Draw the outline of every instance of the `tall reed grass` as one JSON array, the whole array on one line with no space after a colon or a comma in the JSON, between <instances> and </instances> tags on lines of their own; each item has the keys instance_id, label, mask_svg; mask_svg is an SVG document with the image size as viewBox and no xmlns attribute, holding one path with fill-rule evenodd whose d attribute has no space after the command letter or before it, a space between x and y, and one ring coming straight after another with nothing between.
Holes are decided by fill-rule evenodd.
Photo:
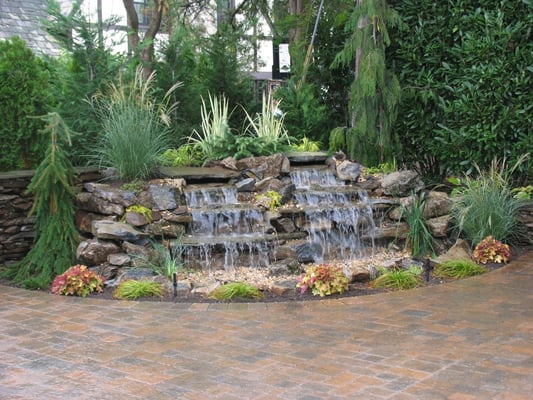
<instances>
[{"instance_id":1,"label":"tall reed grass","mask_svg":"<svg viewBox=\"0 0 533 400\"><path fill-rule=\"evenodd\" d=\"M154 72L145 80L142 75L142 71L139 67L132 82L121 82L117 85L111 84L107 93L98 93L91 99L102 124L102 133L97 148L92 156L101 168L106 167L114 168L118 177L126 180L145 179L154 175L158 166L159 155L169 147L170 117L177 104L169 105L169 95L178 87L179 83L173 86L166 94L162 102L158 102L154 97L152 92L155 76Z\"/></svg>"}]
</instances>

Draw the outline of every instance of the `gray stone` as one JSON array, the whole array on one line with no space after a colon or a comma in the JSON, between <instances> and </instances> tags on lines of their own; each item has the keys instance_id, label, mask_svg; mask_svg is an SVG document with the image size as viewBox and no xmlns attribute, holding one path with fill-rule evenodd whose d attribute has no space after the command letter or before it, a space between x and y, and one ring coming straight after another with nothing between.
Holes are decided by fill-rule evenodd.
<instances>
[{"instance_id":1,"label":"gray stone","mask_svg":"<svg viewBox=\"0 0 533 400\"><path fill-rule=\"evenodd\" d=\"M250 192L254 191L255 187L256 180L253 178L245 178L235 183L235 186L238 192Z\"/></svg>"},{"instance_id":2,"label":"gray stone","mask_svg":"<svg viewBox=\"0 0 533 400\"><path fill-rule=\"evenodd\" d=\"M382 179L381 184L384 194L399 197L408 196L413 192L417 193L424 188L424 183L415 171L407 170L402 171L398 171L385 175Z\"/></svg>"},{"instance_id":3,"label":"gray stone","mask_svg":"<svg viewBox=\"0 0 533 400\"><path fill-rule=\"evenodd\" d=\"M122 253L117 253L113 254L109 254L107 258L107 262L112 265L120 267L125 267L129 266L131 262L131 258L128 254Z\"/></svg>"},{"instance_id":4,"label":"gray stone","mask_svg":"<svg viewBox=\"0 0 533 400\"><path fill-rule=\"evenodd\" d=\"M336 168L336 173L339 180L355 182L357 181L360 175L360 164L346 160L338 164Z\"/></svg>"},{"instance_id":5,"label":"gray stone","mask_svg":"<svg viewBox=\"0 0 533 400\"><path fill-rule=\"evenodd\" d=\"M149 219L144 215L140 213L136 212L127 211L124 218L126 223L130 225L135 226L137 227L146 225L150 223L150 219Z\"/></svg>"},{"instance_id":6,"label":"gray stone","mask_svg":"<svg viewBox=\"0 0 533 400\"><path fill-rule=\"evenodd\" d=\"M76 197L76 202L78 209L86 211L91 212L108 215L116 215L120 216L124 214L124 208L122 205L116 204L95 196L91 193L87 192L80 192Z\"/></svg>"},{"instance_id":7,"label":"gray stone","mask_svg":"<svg viewBox=\"0 0 533 400\"><path fill-rule=\"evenodd\" d=\"M120 282L127 280L143 280L152 279L155 275L153 270L149 268L125 268L127 269L122 269L122 273L120 275L117 280Z\"/></svg>"},{"instance_id":8,"label":"gray stone","mask_svg":"<svg viewBox=\"0 0 533 400\"><path fill-rule=\"evenodd\" d=\"M290 162L283 154L273 154L275 155L257 157L245 158L237 161L236 164L240 171L249 170L262 179L269 177L278 177L283 174L288 174L290 171Z\"/></svg>"},{"instance_id":9,"label":"gray stone","mask_svg":"<svg viewBox=\"0 0 533 400\"><path fill-rule=\"evenodd\" d=\"M77 248L76 255L77 263L89 266L93 266L102 264L106 262L110 254L119 253L121 251L119 246L112 242L95 239L90 239L81 242Z\"/></svg>"},{"instance_id":10,"label":"gray stone","mask_svg":"<svg viewBox=\"0 0 533 400\"><path fill-rule=\"evenodd\" d=\"M275 228L278 233L291 233L296 231L296 227L292 219L287 217L281 217L283 218L271 219L270 221L271 225Z\"/></svg>"},{"instance_id":11,"label":"gray stone","mask_svg":"<svg viewBox=\"0 0 533 400\"><path fill-rule=\"evenodd\" d=\"M277 246L271 251L270 258L271 261L275 261L287 259L296 259L297 257L296 251L290 246L288 245L279 245L281 246Z\"/></svg>"},{"instance_id":12,"label":"gray stone","mask_svg":"<svg viewBox=\"0 0 533 400\"><path fill-rule=\"evenodd\" d=\"M107 201L113 203L119 204L125 207L128 207L137 203L138 200L134 192L120 189L112 187L106 184L92 183L85 183L84 187L87 192L92 193L97 197Z\"/></svg>"},{"instance_id":13,"label":"gray stone","mask_svg":"<svg viewBox=\"0 0 533 400\"><path fill-rule=\"evenodd\" d=\"M371 279L371 275L369 270L361 266L346 266L343 271L347 278L349 279L350 283L357 282L365 282L370 280Z\"/></svg>"},{"instance_id":14,"label":"gray stone","mask_svg":"<svg viewBox=\"0 0 533 400\"><path fill-rule=\"evenodd\" d=\"M443 216L449 214L451 210L452 206L452 201L448 194L443 192L434 191L430 191L428 194L425 208L424 213L424 217L431 218Z\"/></svg>"},{"instance_id":15,"label":"gray stone","mask_svg":"<svg viewBox=\"0 0 533 400\"><path fill-rule=\"evenodd\" d=\"M458 239L454 245L445 253L440 255L433 261L438 264L440 264L446 261L453 260L471 260L471 250L469 245L466 241L462 239Z\"/></svg>"},{"instance_id":16,"label":"gray stone","mask_svg":"<svg viewBox=\"0 0 533 400\"><path fill-rule=\"evenodd\" d=\"M306 241L300 244L296 244L293 248L295 251L297 256L297 260L302 263L306 263L315 262L315 259L322 254L323 248L317 243L311 243Z\"/></svg>"},{"instance_id":17,"label":"gray stone","mask_svg":"<svg viewBox=\"0 0 533 400\"><path fill-rule=\"evenodd\" d=\"M428 219L426 223L430 229L433 237L444 238L442 237L447 237L448 229L451 220L451 216L447 215L442 216Z\"/></svg>"},{"instance_id":18,"label":"gray stone","mask_svg":"<svg viewBox=\"0 0 533 400\"><path fill-rule=\"evenodd\" d=\"M168 187L155 185L149 185L148 190L149 195L151 199L152 209L157 211L170 210L177 208L178 204L177 206L174 190Z\"/></svg>"},{"instance_id":19,"label":"gray stone","mask_svg":"<svg viewBox=\"0 0 533 400\"><path fill-rule=\"evenodd\" d=\"M110 221L100 220L102 221L93 221L92 226L92 233L96 238L101 239L123 240L132 241L136 241L142 238L148 237L148 234L139 231L135 229L131 226L125 223Z\"/></svg>"},{"instance_id":20,"label":"gray stone","mask_svg":"<svg viewBox=\"0 0 533 400\"><path fill-rule=\"evenodd\" d=\"M288 275L299 273L301 270L301 266L299 262L295 259L284 259L284 260L271 263L268 267L269 272L267 273L271 276L275 276Z\"/></svg>"},{"instance_id":21,"label":"gray stone","mask_svg":"<svg viewBox=\"0 0 533 400\"><path fill-rule=\"evenodd\" d=\"M75 215L75 224L78 230L83 233L92 233L92 222L98 220L105 220L116 221L117 216L107 216L99 214L87 212L82 210L78 210Z\"/></svg>"},{"instance_id":22,"label":"gray stone","mask_svg":"<svg viewBox=\"0 0 533 400\"><path fill-rule=\"evenodd\" d=\"M185 227L184 225L171 222L165 220L161 220L150 224L145 228L146 232L150 234L150 235L168 238L175 238L180 237L185 234Z\"/></svg>"},{"instance_id":23,"label":"gray stone","mask_svg":"<svg viewBox=\"0 0 533 400\"><path fill-rule=\"evenodd\" d=\"M278 296L286 295L287 294L292 293L296 293L297 288L296 287L297 283L297 279L288 279L290 280L286 280L275 282L271 285L270 290L273 293Z\"/></svg>"}]
</instances>

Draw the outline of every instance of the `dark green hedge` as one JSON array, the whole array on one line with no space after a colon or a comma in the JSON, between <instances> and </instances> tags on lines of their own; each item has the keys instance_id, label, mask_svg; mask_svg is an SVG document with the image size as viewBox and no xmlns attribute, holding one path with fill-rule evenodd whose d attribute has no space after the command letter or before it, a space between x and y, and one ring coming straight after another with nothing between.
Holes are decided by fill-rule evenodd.
<instances>
[{"instance_id":1,"label":"dark green hedge","mask_svg":"<svg viewBox=\"0 0 533 400\"><path fill-rule=\"evenodd\" d=\"M478 1L452 0L437 2L426 0L390 1L403 17L407 30L395 33L395 45L390 54L402 86L402 102L396 126L403 145L401 160L425 174L440 177L447 174L467 171L474 162L485 169L494 157L506 157L510 163L533 148L532 122L533 108L532 80L533 66L533 43L531 32L533 25L532 6L530 1L500 1L490 0ZM533 163L522 165L521 173L530 177Z\"/></svg>"},{"instance_id":2,"label":"dark green hedge","mask_svg":"<svg viewBox=\"0 0 533 400\"><path fill-rule=\"evenodd\" d=\"M35 167L44 157L47 138L42 137L38 132L43 126L43 122L35 117L44 115L49 111L53 101L49 96L49 75L46 63L35 56L21 38L15 37L10 40L0 41L0 143L0 171L6 171L18 169L26 169Z\"/></svg>"}]
</instances>

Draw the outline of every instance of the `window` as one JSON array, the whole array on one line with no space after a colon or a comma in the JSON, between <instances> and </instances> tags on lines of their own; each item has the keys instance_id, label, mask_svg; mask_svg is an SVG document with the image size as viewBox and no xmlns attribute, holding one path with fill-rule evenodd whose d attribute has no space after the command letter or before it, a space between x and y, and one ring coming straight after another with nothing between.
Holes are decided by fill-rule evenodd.
<instances>
[{"instance_id":1,"label":"window","mask_svg":"<svg viewBox=\"0 0 533 400\"><path fill-rule=\"evenodd\" d=\"M147 0L136 0L138 1L134 1L134 6L137 13L138 18L140 27L141 26L147 26L150 24L151 10Z\"/></svg>"}]
</instances>

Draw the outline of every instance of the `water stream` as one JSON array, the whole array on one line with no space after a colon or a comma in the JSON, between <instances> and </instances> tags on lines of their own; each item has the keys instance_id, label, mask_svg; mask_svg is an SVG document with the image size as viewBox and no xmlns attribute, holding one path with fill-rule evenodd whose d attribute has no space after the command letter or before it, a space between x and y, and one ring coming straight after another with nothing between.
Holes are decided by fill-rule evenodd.
<instances>
[{"instance_id":1,"label":"water stream","mask_svg":"<svg viewBox=\"0 0 533 400\"><path fill-rule=\"evenodd\" d=\"M269 265L269 256L283 237L283 232L274 232L265 211L248 202L239 202L237 190L229 186L221 186L201 189L188 189L185 193L185 199L191 218L189 229L180 246L187 265L204 269L222 265L227 270L231 270L236 266L246 266L263 267ZM296 188L294 199L300 211L304 213L305 221L298 229L301 237L307 237L307 251L314 263L326 262L333 260L348 260L368 255L372 252L374 224L372 206L367 202L366 194L337 180L333 172L326 169L294 169L289 176Z\"/></svg>"}]
</instances>

